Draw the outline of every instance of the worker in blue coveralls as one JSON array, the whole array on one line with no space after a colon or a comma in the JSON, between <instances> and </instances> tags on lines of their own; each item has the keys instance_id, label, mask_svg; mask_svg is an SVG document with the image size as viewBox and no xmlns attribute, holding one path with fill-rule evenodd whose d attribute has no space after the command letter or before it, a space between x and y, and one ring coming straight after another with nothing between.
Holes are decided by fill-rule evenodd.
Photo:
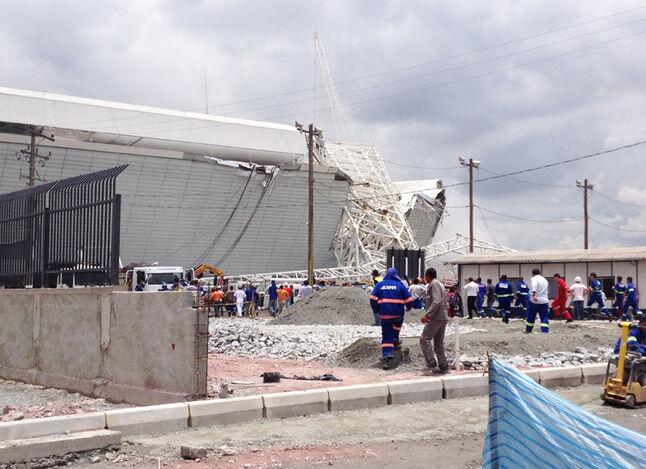
<instances>
[{"instance_id":1,"label":"worker in blue coveralls","mask_svg":"<svg viewBox=\"0 0 646 469\"><path fill-rule=\"evenodd\" d=\"M530 296L529 288L522 277L516 284L516 294L515 307L521 308L521 312L520 317L524 317L529 306Z\"/></svg>"},{"instance_id":2,"label":"worker in blue coveralls","mask_svg":"<svg viewBox=\"0 0 646 469\"><path fill-rule=\"evenodd\" d=\"M646 317L641 317L637 327L632 327L627 338L627 345L628 351L638 352L642 356L646 356ZM618 355L621 343L621 337L616 341L614 353Z\"/></svg>"},{"instance_id":3,"label":"worker in blue coveralls","mask_svg":"<svg viewBox=\"0 0 646 469\"><path fill-rule=\"evenodd\" d=\"M481 318L486 316L484 309L484 301L486 297L487 289L486 285L483 283L481 278L477 278L476 283L477 281L478 287L478 293L476 302L476 306L477 312Z\"/></svg>"},{"instance_id":4,"label":"worker in blue coveralls","mask_svg":"<svg viewBox=\"0 0 646 469\"><path fill-rule=\"evenodd\" d=\"M394 356L395 348L399 349L401 345L399 338L399 334L403 323L405 310L410 310L412 305L413 299L408 289L401 280L396 269L389 268L384 279L375 285L370 296L370 301L373 312L379 315L380 322L382 330L382 352L384 360L383 369L390 369Z\"/></svg>"},{"instance_id":5,"label":"worker in blue coveralls","mask_svg":"<svg viewBox=\"0 0 646 469\"><path fill-rule=\"evenodd\" d=\"M507 275L502 275L499 282L495 286L494 290L498 303L498 307L503 323L509 323L509 320L511 305L513 298L513 289L511 283L507 279Z\"/></svg>"},{"instance_id":6,"label":"worker in blue coveralls","mask_svg":"<svg viewBox=\"0 0 646 469\"><path fill-rule=\"evenodd\" d=\"M632 312L641 317L642 313L638 307L638 291L637 287L633 281L633 277L627 277L626 294L626 300L624 306L624 318L631 320L633 319L630 309L632 309Z\"/></svg>"},{"instance_id":7,"label":"worker in blue coveralls","mask_svg":"<svg viewBox=\"0 0 646 469\"><path fill-rule=\"evenodd\" d=\"M613 289L615 296L612 306L616 308L616 316L618 319L624 317L624 304L626 289L626 285L622 282L623 278L621 276L617 276L616 282Z\"/></svg>"},{"instance_id":8,"label":"worker in blue coveralls","mask_svg":"<svg viewBox=\"0 0 646 469\"><path fill-rule=\"evenodd\" d=\"M603 299L602 290L602 284L600 280L598 280L596 273L592 272L590 275L590 294L588 304L588 308L591 309L594 304L598 305L599 309L603 314L605 316L610 316L609 312L607 308Z\"/></svg>"}]
</instances>

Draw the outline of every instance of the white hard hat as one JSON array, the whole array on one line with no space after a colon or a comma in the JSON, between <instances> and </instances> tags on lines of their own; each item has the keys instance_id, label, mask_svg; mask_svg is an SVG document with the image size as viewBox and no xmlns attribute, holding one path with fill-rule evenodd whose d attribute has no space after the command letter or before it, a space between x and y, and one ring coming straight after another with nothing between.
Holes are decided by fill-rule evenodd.
<instances>
[{"instance_id":1,"label":"white hard hat","mask_svg":"<svg viewBox=\"0 0 646 469\"><path fill-rule=\"evenodd\" d=\"M580 276L578 276L575 278L575 282L577 283L581 283L581 281L582 281Z\"/></svg>"}]
</instances>

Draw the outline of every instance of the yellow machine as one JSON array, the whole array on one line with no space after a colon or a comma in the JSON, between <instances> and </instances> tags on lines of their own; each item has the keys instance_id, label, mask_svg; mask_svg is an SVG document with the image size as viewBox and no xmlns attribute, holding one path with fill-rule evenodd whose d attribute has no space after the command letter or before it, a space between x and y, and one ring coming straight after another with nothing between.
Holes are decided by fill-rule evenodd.
<instances>
[{"instance_id":1,"label":"yellow machine","mask_svg":"<svg viewBox=\"0 0 646 469\"><path fill-rule=\"evenodd\" d=\"M198 278L207 271L210 271L213 276L216 277L224 276L224 272L223 270L212 265L207 263L203 263L195 267L193 273L195 278Z\"/></svg>"},{"instance_id":2,"label":"yellow machine","mask_svg":"<svg viewBox=\"0 0 646 469\"><path fill-rule=\"evenodd\" d=\"M646 357L642 357L639 353L628 352L628 337L630 328L635 326L628 322L621 322L621 340L619 354L609 360L606 374L605 387L601 397L605 402L616 403L630 407L635 407L646 403ZM616 365L615 377L611 377L610 373L611 365Z\"/></svg>"}]
</instances>

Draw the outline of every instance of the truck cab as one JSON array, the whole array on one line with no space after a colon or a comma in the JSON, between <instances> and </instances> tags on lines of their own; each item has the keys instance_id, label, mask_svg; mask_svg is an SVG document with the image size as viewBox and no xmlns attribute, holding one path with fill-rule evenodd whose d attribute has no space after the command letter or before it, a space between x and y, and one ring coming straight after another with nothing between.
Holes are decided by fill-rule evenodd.
<instances>
[{"instance_id":1,"label":"truck cab","mask_svg":"<svg viewBox=\"0 0 646 469\"><path fill-rule=\"evenodd\" d=\"M163 283L171 287L175 278L184 279L184 268L179 266L153 266L151 267L136 267L126 274L130 277L129 286L129 291L135 291L138 284L142 281L145 283L144 291L160 291Z\"/></svg>"}]
</instances>

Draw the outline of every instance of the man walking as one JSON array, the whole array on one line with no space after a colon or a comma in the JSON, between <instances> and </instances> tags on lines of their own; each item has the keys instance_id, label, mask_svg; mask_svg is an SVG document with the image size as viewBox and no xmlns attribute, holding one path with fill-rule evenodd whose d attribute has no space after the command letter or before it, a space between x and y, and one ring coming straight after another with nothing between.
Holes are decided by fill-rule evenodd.
<instances>
[{"instance_id":1,"label":"man walking","mask_svg":"<svg viewBox=\"0 0 646 469\"><path fill-rule=\"evenodd\" d=\"M615 298L612 306L616 308L616 316L618 320L624 316L624 303L625 295L627 288L625 284L621 281L623 280L622 276L618 276L614 288Z\"/></svg>"},{"instance_id":2,"label":"man walking","mask_svg":"<svg viewBox=\"0 0 646 469\"><path fill-rule=\"evenodd\" d=\"M268 298L269 296L268 305L268 309L271 317L275 317L277 310L277 288L275 280L271 280L271 283L267 290Z\"/></svg>"},{"instance_id":3,"label":"man walking","mask_svg":"<svg viewBox=\"0 0 646 469\"><path fill-rule=\"evenodd\" d=\"M401 347L401 343L399 339L399 335L404 318L405 309L410 310L413 299L408 290L399 277L397 270L393 268L389 268L384 279L376 284L370 296L370 302L373 313L378 314L382 330L382 352L384 360L383 369L387 369L391 368L393 362L395 349Z\"/></svg>"},{"instance_id":4,"label":"man walking","mask_svg":"<svg viewBox=\"0 0 646 469\"><path fill-rule=\"evenodd\" d=\"M427 369L440 374L449 374L448 363L444 347L444 339L446 327L448 321L447 306L447 294L445 288L440 281L437 280L437 271L433 268L428 268L425 273L425 279L427 283L427 305L426 314L420 319L425 325L420 340L420 346L426 363Z\"/></svg>"},{"instance_id":5,"label":"man walking","mask_svg":"<svg viewBox=\"0 0 646 469\"><path fill-rule=\"evenodd\" d=\"M584 320L584 305L585 297L588 293L588 289L582 282L581 277L577 276L575 279L575 282L570 288L572 299L571 303L574 308L574 316L576 320Z\"/></svg>"},{"instance_id":6,"label":"man walking","mask_svg":"<svg viewBox=\"0 0 646 469\"><path fill-rule=\"evenodd\" d=\"M531 288L531 297L526 319L526 329L525 333L532 333L537 313L541 322L541 332L545 333L549 333L549 314L548 307L549 303L548 294L548 281L541 274L538 268L532 269Z\"/></svg>"},{"instance_id":7,"label":"man walking","mask_svg":"<svg viewBox=\"0 0 646 469\"><path fill-rule=\"evenodd\" d=\"M477 313L476 307L477 297L479 292L479 288L478 284L474 281L472 277L468 277L468 283L463 287L464 295L467 299L467 311L469 319L473 319L474 311L476 315Z\"/></svg>"},{"instance_id":8,"label":"man walking","mask_svg":"<svg viewBox=\"0 0 646 469\"><path fill-rule=\"evenodd\" d=\"M285 289L284 285L280 285L280 286L277 291L278 307L278 314L280 315L286 307L289 299L289 294L288 290Z\"/></svg>"},{"instance_id":9,"label":"man walking","mask_svg":"<svg viewBox=\"0 0 646 469\"><path fill-rule=\"evenodd\" d=\"M632 309L635 314L641 317L642 313L638 307L638 292L637 287L633 281L633 277L627 277L626 303L624 309L624 316L629 320L634 319L629 309Z\"/></svg>"},{"instance_id":10,"label":"man walking","mask_svg":"<svg viewBox=\"0 0 646 469\"><path fill-rule=\"evenodd\" d=\"M244 305L246 298L246 294L243 286L241 285L235 293L235 299L237 314L238 318L243 316L244 309Z\"/></svg>"},{"instance_id":11,"label":"man walking","mask_svg":"<svg viewBox=\"0 0 646 469\"><path fill-rule=\"evenodd\" d=\"M476 306L477 308L477 312L481 317L485 317L484 305L484 301L486 296L487 290L486 286L482 283L482 279L478 277L477 281L478 289L477 302Z\"/></svg>"},{"instance_id":12,"label":"man walking","mask_svg":"<svg viewBox=\"0 0 646 469\"><path fill-rule=\"evenodd\" d=\"M507 279L507 275L501 275L500 280L495 287L494 292L498 302L498 308L502 318L502 322L508 324L511 310L511 305L513 298L513 291L511 283Z\"/></svg>"},{"instance_id":13,"label":"man walking","mask_svg":"<svg viewBox=\"0 0 646 469\"><path fill-rule=\"evenodd\" d=\"M495 289L491 279L487 279L486 292L486 308L485 315L489 317L494 316L495 312L494 311L493 306L496 300Z\"/></svg>"},{"instance_id":14,"label":"man walking","mask_svg":"<svg viewBox=\"0 0 646 469\"><path fill-rule=\"evenodd\" d=\"M566 308L567 298L570 293L569 288L565 280L561 277L559 273L555 273L554 278L557 283L557 295L554 299L552 303L552 310L554 314L554 317L560 318L562 315L566 320L566 322L572 322L572 317L570 313Z\"/></svg>"},{"instance_id":15,"label":"man walking","mask_svg":"<svg viewBox=\"0 0 646 469\"><path fill-rule=\"evenodd\" d=\"M590 294L588 304L588 308L592 308L593 305L597 304L599 309L603 314L604 316L609 317L610 315L608 310L605 304L602 293L602 284L600 280L598 280L596 273L592 272L590 275Z\"/></svg>"},{"instance_id":16,"label":"man walking","mask_svg":"<svg viewBox=\"0 0 646 469\"><path fill-rule=\"evenodd\" d=\"M515 307L520 308L521 313L519 315L521 318L526 316L527 310L529 306L529 288L522 277L516 284L516 296Z\"/></svg>"}]
</instances>

